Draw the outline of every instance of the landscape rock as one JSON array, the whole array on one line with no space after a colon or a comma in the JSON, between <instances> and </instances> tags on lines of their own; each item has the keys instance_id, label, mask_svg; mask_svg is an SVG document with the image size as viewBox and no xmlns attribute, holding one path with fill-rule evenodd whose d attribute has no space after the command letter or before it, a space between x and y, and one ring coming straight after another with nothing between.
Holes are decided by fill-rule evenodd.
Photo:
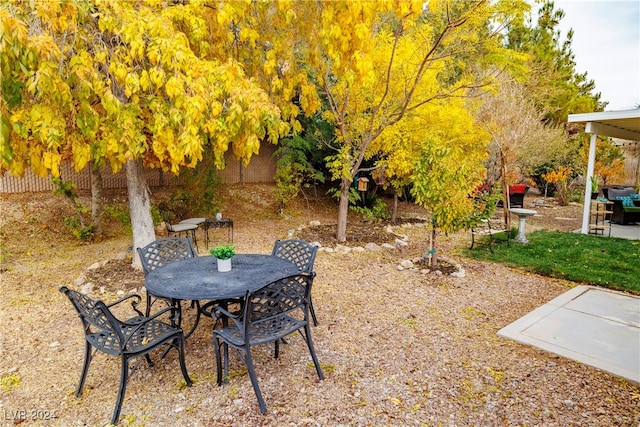
<instances>
[{"instance_id":1,"label":"landscape rock","mask_svg":"<svg viewBox=\"0 0 640 427\"><path fill-rule=\"evenodd\" d=\"M458 269L460 270L451 273L450 275L454 277L460 278L464 278L466 275L466 273L464 269Z\"/></svg>"},{"instance_id":2,"label":"landscape rock","mask_svg":"<svg viewBox=\"0 0 640 427\"><path fill-rule=\"evenodd\" d=\"M372 242L365 244L365 250L370 251L377 251L381 250L381 247L377 244Z\"/></svg>"},{"instance_id":3,"label":"landscape rock","mask_svg":"<svg viewBox=\"0 0 640 427\"><path fill-rule=\"evenodd\" d=\"M395 246L398 247L404 247L408 246L408 243L405 241L401 239L396 239L395 242Z\"/></svg>"},{"instance_id":4,"label":"landscape rock","mask_svg":"<svg viewBox=\"0 0 640 427\"><path fill-rule=\"evenodd\" d=\"M338 245L335 247L335 251L340 253L344 253L346 254L350 253L352 249L350 247L343 245Z\"/></svg>"},{"instance_id":5,"label":"landscape rock","mask_svg":"<svg viewBox=\"0 0 640 427\"><path fill-rule=\"evenodd\" d=\"M410 260L404 260L399 264L405 269L413 269L414 267L414 263Z\"/></svg>"},{"instance_id":6,"label":"landscape rock","mask_svg":"<svg viewBox=\"0 0 640 427\"><path fill-rule=\"evenodd\" d=\"M94 284L90 282L88 282L84 284L83 285L80 289L80 293L84 294L85 295L90 293L93 292L94 288Z\"/></svg>"}]
</instances>

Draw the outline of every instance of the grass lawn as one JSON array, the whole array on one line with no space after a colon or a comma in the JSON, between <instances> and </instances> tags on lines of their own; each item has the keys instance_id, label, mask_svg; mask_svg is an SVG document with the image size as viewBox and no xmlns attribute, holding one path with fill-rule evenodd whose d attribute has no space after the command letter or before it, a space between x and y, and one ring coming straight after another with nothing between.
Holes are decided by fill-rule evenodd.
<instances>
[{"instance_id":1,"label":"grass lawn","mask_svg":"<svg viewBox=\"0 0 640 427\"><path fill-rule=\"evenodd\" d=\"M513 242L509 245L504 242L493 245L494 255L485 245L472 250L466 249L464 253L471 258L501 263L542 275L625 291L635 294L640 294L640 241L564 232L556 232L541 230L526 234L530 244L525 245Z\"/></svg>"}]
</instances>

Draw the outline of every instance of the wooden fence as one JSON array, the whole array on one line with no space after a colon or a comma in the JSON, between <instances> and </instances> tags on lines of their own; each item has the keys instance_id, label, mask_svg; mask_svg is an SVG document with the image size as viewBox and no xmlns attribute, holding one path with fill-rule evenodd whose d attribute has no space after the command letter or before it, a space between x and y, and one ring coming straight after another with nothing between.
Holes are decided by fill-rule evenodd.
<instances>
[{"instance_id":1,"label":"wooden fence","mask_svg":"<svg viewBox=\"0 0 640 427\"><path fill-rule=\"evenodd\" d=\"M273 183L276 169L273 154L277 148L271 144L266 144L261 147L259 155L254 155L248 166L244 167L240 160L234 159L230 153L225 155L226 168L218 171L218 176L222 182L230 184L241 183ZM51 177L43 178L28 170L23 177L15 177L8 173L0 177L0 193L14 193L51 191L55 188L51 183ZM79 190L91 190L90 173L88 167L77 173L69 162L61 164L61 180L74 182ZM179 185L183 183L181 177L156 169L146 169L146 176L147 182L150 187L157 187ZM117 189L126 188L126 175L124 169L115 174L108 168L104 168L101 172L104 189Z\"/></svg>"}]
</instances>

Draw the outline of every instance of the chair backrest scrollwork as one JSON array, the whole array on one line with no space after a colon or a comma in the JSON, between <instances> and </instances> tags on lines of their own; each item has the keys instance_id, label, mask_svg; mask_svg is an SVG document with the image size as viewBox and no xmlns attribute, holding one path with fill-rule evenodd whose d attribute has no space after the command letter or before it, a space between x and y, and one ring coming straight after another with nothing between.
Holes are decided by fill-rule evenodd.
<instances>
[{"instance_id":1,"label":"chair backrest scrollwork","mask_svg":"<svg viewBox=\"0 0 640 427\"><path fill-rule=\"evenodd\" d=\"M172 237L157 240L142 248L137 248L145 275L158 268L170 263L188 258L196 257L196 254L191 242L188 238L176 238Z\"/></svg>"},{"instance_id":2,"label":"chair backrest scrollwork","mask_svg":"<svg viewBox=\"0 0 640 427\"><path fill-rule=\"evenodd\" d=\"M318 247L302 240L296 239L289 239L285 240L277 240L272 251L272 255L281 258L289 260L295 264L300 272L305 272L309 273L313 270L313 266L317 252Z\"/></svg>"}]
</instances>

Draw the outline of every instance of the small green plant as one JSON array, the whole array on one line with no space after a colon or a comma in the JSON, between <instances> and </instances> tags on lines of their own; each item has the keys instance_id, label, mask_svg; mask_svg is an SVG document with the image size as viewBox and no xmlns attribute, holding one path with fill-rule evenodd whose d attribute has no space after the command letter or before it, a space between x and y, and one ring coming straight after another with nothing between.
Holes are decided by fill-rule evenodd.
<instances>
[{"instance_id":1,"label":"small green plant","mask_svg":"<svg viewBox=\"0 0 640 427\"><path fill-rule=\"evenodd\" d=\"M7 259L8 257L12 256L12 254L6 250L8 249L4 243L0 243L0 263L1 263Z\"/></svg>"},{"instance_id":2,"label":"small green plant","mask_svg":"<svg viewBox=\"0 0 640 427\"><path fill-rule=\"evenodd\" d=\"M591 187L591 192L593 193L597 193L598 191L598 187L600 182L600 178L598 176L594 175L590 177Z\"/></svg>"},{"instance_id":3,"label":"small green plant","mask_svg":"<svg viewBox=\"0 0 640 427\"><path fill-rule=\"evenodd\" d=\"M371 203L372 207L350 206L349 209L355 212L362 214L365 220L377 222L387 220L391 217L387 206L382 199L378 197L374 197Z\"/></svg>"},{"instance_id":4,"label":"small green plant","mask_svg":"<svg viewBox=\"0 0 640 427\"><path fill-rule=\"evenodd\" d=\"M13 374L6 375L0 378L0 388L4 391L9 391L19 386L21 382L21 378L18 374L12 373Z\"/></svg>"},{"instance_id":5,"label":"small green plant","mask_svg":"<svg viewBox=\"0 0 640 427\"><path fill-rule=\"evenodd\" d=\"M349 205L355 205L360 202L361 196L359 192L352 186L349 191L348 200L349 198ZM340 197L340 189L337 187L333 187L328 189L326 193L332 197L338 200Z\"/></svg>"},{"instance_id":6,"label":"small green plant","mask_svg":"<svg viewBox=\"0 0 640 427\"><path fill-rule=\"evenodd\" d=\"M95 226L92 224L86 224L83 217L89 213L89 209L88 209L78 201L78 195L75 190L77 185L70 181L63 181L59 178L52 179L52 184L56 187L53 192L57 195L64 196L72 203L76 210L76 215L74 216L64 218L64 223L71 231L75 237L83 241L88 241L93 239Z\"/></svg>"},{"instance_id":7,"label":"small green plant","mask_svg":"<svg viewBox=\"0 0 640 427\"><path fill-rule=\"evenodd\" d=\"M306 138L299 135L296 135L290 138L284 138L280 143L280 148L274 153L277 168L275 176L276 189L274 191L275 200L280 203L281 211L284 211L286 205L301 193L304 193L304 188L310 187L311 185L324 182L324 175L312 165L312 154L316 145L312 138Z\"/></svg>"},{"instance_id":8,"label":"small green plant","mask_svg":"<svg viewBox=\"0 0 640 427\"><path fill-rule=\"evenodd\" d=\"M93 239L94 235L94 225L84 225L77 216L72 216L70 217L65 217L63 221L65 225L69 228L74 236L80 240L85 241L89 241Z\"/></svg>"},{"instance_id":9,"label":"small green plant","mask_svg":"<svg viewBox=\"0 0 640 427\"><path fill-rule=\"evenodd\" d=\"M114 205L112 206L108 206L104 208L103 212L103 216L111 218L119 222L122 226L127 227L131 226L130 216L128 207L121 205Z\"/></svg>"},{"instance_id":10,"label":"small green plant","mask_svg":"<svg viewBox=\"0 0 640 427\"><path fill-rule=\"evenodd\" d=\"M222 244L224 245L219 245L209 250L210 254L218 259L223 260L229 259L235 255L235 246L231 244Z\"/></svg>"}]
</instances>

